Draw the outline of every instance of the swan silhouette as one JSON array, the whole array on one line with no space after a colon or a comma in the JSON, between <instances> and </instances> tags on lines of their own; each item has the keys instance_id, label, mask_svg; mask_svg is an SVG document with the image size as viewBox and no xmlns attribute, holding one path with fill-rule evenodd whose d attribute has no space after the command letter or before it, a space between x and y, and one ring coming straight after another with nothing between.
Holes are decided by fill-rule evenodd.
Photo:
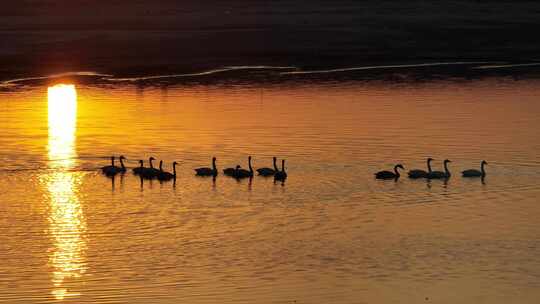
<instances>
[{"instance_id":1,"label":"swan silhouette","mask_svg":"<svg viewBox=\"0 0 540 304\"><path fill-rule=\"evenodd\" d=\"M274 180L283 181L287 178L287 174L285 170L285 159L283 159L282 162L282 166L281 171L277 171L274 176Z\"/></svg>"},{"instance_id":2,"label":"swan silhouette","mask_svg":"<svg viewBox=\"0 0 540 304\"><path fill-rule=\"evenodd\" d=\"M115 166L115 158L113 155L111 158L111 165L102 167L101 169L103 174L108 175L114 175L120 173L122 173L126 171L125 165L124 165L123 161L125 158L124 156L120 156L119 158L121 166L122 167Z\"/></svg>"},{"instance_id":3,"label":"swan silhouette","mask_svg":"<svg viewBox=\"0 0 540 304\"><path fill-rule=\"evenodd\" d=\"M485 177L486 173L484 167L484 166L488 164L484 159L481 163L481 170L471 169L463 171L462 174L463 177Z\"/></svg>"},{"instance_id":4,"label":"swan silhouette","mask_svg":"<svg viewBox=\"0 0 540 304\"><path fill-rule=\"evenodd\" d=\"M419 169L414 169L409 171L408 173L408 177L412 179L425 178L429 177L428 176L432 171L432 169L430 163L430 162L434 160L432 158L428 158L427 161L427 166L428 170L427 172L423 170Z\"/></svg>"},{"instance_id":5,"label":"swan silhouette","mask_svg":"<svg viewBox=\"0 0 540 304\"><path fill-rule=\"evenodd\" d=\"M149 160L150 167L148 168L143 168L141 172L139 174L144 178L148 179L152 179L156 177L160 171L160 170L157 169L153 167L153 161L156 158L150 157Z\"/></svg>"},{"instance_id":6,"label":"swan silhouette","mask_svg":"<svg viewBox=\"0 0 540 304\"><path fill-rule=\"evenodd\" d=\"M451 162L450 160L446 159L444 161L444 172L442 171L432 171L432 172L428 174L427 178L430 179L446 179L450 177L451 175L451 174L448 168L447 164Z\"/></svg>"},{"instance_id":7,"label":"swan silhouette","mask_svg":"<svg viewBox=\"0 0 540 304\"><path fill-rule=\"evenodd\" d=\"M383 171L378 171L380 172L375 173L375 178L378 179L396 179L400 177L400 172L399 174L398 168L403 169L404 171L404 167L400 164L398 164L394 166L394 172L388 171L387 170Z\"/></svg>"},{"instance_id":8,"label":"swan silhouette","mask_svg":"<svg viewBox=\"0 0 540 304\"><path fill-rule=\"evenodd\" d=\"M273 169L271 168L266 167L257 169L258 175L265 176L272 176L278 171L279 171L276 164L277 158L275 157L273 157Z\"/></svg>"},{"instance_id":9,"label":"swan silhouette","mask_svg":"<svg viewBox=\"0 0 540 304\"><path fill-rule=\"evenodd\" d=\"M139 160L139 162L140 166L132 169L132 172L136 175L142 174L140 173L146 169L143 165L144 163L144 161L143 160Z\"/></svg>"},{"instance_id":10,"label":"swan silhouette","mask_svg":"<svg viewBox=\"0 0 540 304\"><path fill-rule=\"evenodd\" d=\"M173 179L176 179L176 167L177 163L175 160L172 164L173 168L173 173L163 171L162 165L163 161L160 161L160 171L157 175L157 179L161 181L165 181Z\"/></svg>"},{"instance_id":11,"label":"swan silhouette","mask_svg":"<svg viewBox=\"0 0 540 304\"><path fill-rule=\"evenodd\" d=\"M199 168L194 169L196 173L197 176L214 176L214 177L218 175L218 171L216 167L216 157L213 157L212 160L212 168L205 167Z\"/></svg>"},{"instance_id":12,"label":"swan silhouette","mask_svg":"<svg viewBox=\"0 0 540 304\"><path fill-rule=\"evenodd\" d=\"M254 173L251 163L251 161L252 157L250 155L248 158L248 164L249 170L238 168L237 169L235 173L235 177L238 178L242 178L253 177Z\"/></svg>"},{"instance_id":13,"label":"swan silhouette","mask_svg":"<svg viewBox=\"0 0 540 304\"><path fill-rule=\"evenodd\" d=\"M239 167L240 169L240 166L238 165L234 168L230 167L231 168L227 168L223 170L224 175L229 176L235 176L236 173Z\"/></svg>"}]
</instances>

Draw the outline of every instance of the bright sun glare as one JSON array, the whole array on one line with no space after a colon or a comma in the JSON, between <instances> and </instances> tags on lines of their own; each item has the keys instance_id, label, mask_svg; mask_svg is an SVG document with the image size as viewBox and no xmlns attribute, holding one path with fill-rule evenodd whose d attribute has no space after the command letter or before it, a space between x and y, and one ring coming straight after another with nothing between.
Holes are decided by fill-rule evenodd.
<instances>
[{"instance_id":1,"label":"bright sun glare","mask_svg":"<svg viewBox=\"0 0 540 304\"><path fill-rule=\"evenodd\" d=\"M68 289L66 280L79 278L85 272L85 257L84 253L86 245L83 235L86 227L83 211L77 195L80 178L79 173L67 171L74 167L76 154L75 144L76 134L77 100L76 89L74 85L59 84L48 88L48 114L49 138L48 147L50 168L55 170L43 177L46 183L50 199L49 232L54 242L54 248L51 252L50 263L54 269L52 276L54 287L52 293L56 299L61 300L66 297L79 295L77 293Z\"/></svg>"},{"instance_id":2,"label":"bright sun glare","mask_svg":"<svg viewBox=\"0 0 540 304\"><path fill-rule=\"evenodd\" d=\"M48 114L49 136L49 157L51 160L56 159L60 160L60 165L64 167L70 165L69 159L73 157L75 152L74 146L76 126L77 102L77 93L74 85L60 84L48 88Z\"/></svg>"}]
</instances>

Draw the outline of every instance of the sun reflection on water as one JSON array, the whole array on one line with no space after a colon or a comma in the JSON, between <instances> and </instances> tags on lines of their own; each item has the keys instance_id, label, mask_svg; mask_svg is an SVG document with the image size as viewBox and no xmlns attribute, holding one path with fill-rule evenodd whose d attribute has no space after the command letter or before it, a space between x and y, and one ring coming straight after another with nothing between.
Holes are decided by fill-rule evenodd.
<instances>
[{"instance_id":1,"label":"sun reflection on water","mask_svg":"<svg viewBox=\"0 0 540 304\"><path fill-rule=\"evenodd\" d=\"M52 293L56 299L61 300L65 298L79 295L79 293L68 288L69 283L68 279L75 281L82 276L86 268L86 242L85 237L86 223L78 195L78 191L81 181L81 173L69 171L74 167L76 153L75 146L77 106L77 96L75 86L71 85L57 85L48 88L48 152L50 173L45 174L41 178L45 185L48 192L49 211L49 234L53 241L53 247L50 253L49 264L53 268L52 281L54 286Z\"/></svg>"}]
</instances>

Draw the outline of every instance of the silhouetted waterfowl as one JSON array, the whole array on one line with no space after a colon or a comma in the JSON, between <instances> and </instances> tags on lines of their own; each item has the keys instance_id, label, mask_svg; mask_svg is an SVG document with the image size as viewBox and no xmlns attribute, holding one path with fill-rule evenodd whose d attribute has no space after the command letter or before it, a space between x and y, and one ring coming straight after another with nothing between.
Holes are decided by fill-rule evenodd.
<instances>
[{"instance_id":1,"label":"silhouetted waterfowl","mask_svg":"<svg viewBox=\"0 0 540 304\"><path fill-rule=\"evenodd\" d=\"M114 160L115 162L115 157L113 156L111 156L111 165L105 166L104 165L101 169L104 174L107 174L107 172L112 172L113 169L114 171L115 165Z\"/></svg>"},{"instance_id":2,"label":"silhouetted waterfowl","mask_svg":"<svg viewBox=\"0 0 540 304\"><path fill-rule=\"evenodd\" d=\"M254 173L254 171L252 167L251 162L252 157L250 155L248 158L248 164L249 170L238 168L235 174L235 177L238 178L242 178L253 177Z\"/></svg>"},{"instance_id":3,"label":"silhouetted waterfowl","mask_svg":"<svg viewBox=\"0 0 540 304\"><path fill-rule=\"evenodd\" d=\"M240 165L237 165L236 168L232 168L232 167L224 169L223 171L224 175L229 176L234 176L237 171L240 167Z\"/></svg>"},{"instance_id":4,"label":"silhouetted waterfowl","mask_svg":"<svg viewBox=\"0 0 540 304\"><path fill-rule=\"evenodd\" d=\"M257 169L258 174L262 176L272 176L278 171L277 164L276 165L277 158L275 157L273 157L273 169L271 168L266 167Z\"/></svg>"},{"instance_id":5,"label":"silhouetted waterfowl","mask_svg":"<svg viewBox=\"0 0 540 304\"><path fill-rule=\"evenodd\" d=\"M107 175L114 175L126 171L123 161L125 158L124 156L120 156L119 158L121 165L121 167L115 166L114 160L115 162L115 158L113 155L111 158L111 165L102 167L102 172Z\"/></svg>"},{"instance_id":6,"label":"silhouetted waterfowl","mask_svg":"<svg viewBox=\"0 0 540 304\"><path fill-rule=\"evenodd\" d=\"M172 164L173 168L173 172L172 174L169 172L163 171L162 164L164 162L160 161L160 171L157 176L158 180L163 181L174 179L176 179L176 167L177 163L175 160Z\"/></svg>"},{"instance_id":7,"label":"silhouetted waterfowl","mask_svg":"<svg viewBox=\"0 0 540 304\"><path fill-rule=\"evenodd\" d=\"M396 179L400 177L400 172L399 174L398 168L403 169L405 168L400 164L398 164L394 166L394 172L389 171L385 170L386 171L380 171L376 173L375 174L376 179Z\"/></svg>"},{"instance_id":8,"label":"silhouetted waterfowl","mask_svg":"<svg viewBox=\"0 0 540 304\"><path fill-rule=\"evenodd\" d=\"M451 162L450 160L446 159L444 161L444 172L442 171L432 171L432 172L428 174L427 178L430 179L446 179L450 177L451 175L451 174L448 168L447 164Z\"/></svg>"},{"instance_id":9,"label":"silhouetted waterfowl","mask_svg":"<svg viewBox=\"0 0 540 304\"><path fill-rule=\"evenodd\" d=\"M196 171L196 175L201 176L217 176L218 172L218 171L216 167L216 157L213 157L212 160L212 168L211 168L206 167L200 168L193 169Z\"/></svg>"},{"instance_id":10,"label":"silhouetted waterfowl","mask_svg":"<svg viewBox=\"0 0 540 304\"><path fill-rule=\"evenodd\" d=\"M287 174L285 170L285 159L283 159L282 162L282 166L281 171L277 171L274 176L275 181L276 180L283 181L287 178Z\"/></svg>"},{"instance_id":11,"label":"silhouetted waterfowl","mask_svg":"<svg viewBox=\"0 0 540 304\"><path fill-rule=\"evenodd\" d=\"M143 165L143 160L139 160L139 162L140 166L132 169L132 172L136 175L142 174L140 173L145 169Z\"/></svg>"},{"instance_id":12,"label":"silhouetted waterfowl","mask_svg":"<svg viewBox=\"0 0 540 304\"><path fill-rule=\"evenodd\" d=\"M155 168L154 168L153 164L153 160L155 160L155 158L151 157L149 159L149 165L151 166L144 171L149 171L145 174L148 174L156 176L159 172L159 170Z\"/></svg>"},{"instance_id":13,"label":"silhouetted waterfowl","mask_svg":"<svg viewBox=\"0 0 540 304\"><path fill-rule=\"evenodd\" d=\"M481 170L471 169L463 171L462 174L463 177L485 177L486 173L485 172L484 166L488 164L484 159L481 163Z\"/></svg>"},{"instance_id":14,"label":"silhouetted waterfowl","mask_svg":"<svg viewBox=\"0 0 540 304\"><path fill-rule=\"evenodd\" d=\"M419 169L414 169L409 171L408 173L408 177L414 179L423 178L427 178L428 174L429 174L433 171L432 170L430 163L433 159L432 158L428 158L427 161L427 165L428 171L426 171Z\"/></svg>"}]
</instances>

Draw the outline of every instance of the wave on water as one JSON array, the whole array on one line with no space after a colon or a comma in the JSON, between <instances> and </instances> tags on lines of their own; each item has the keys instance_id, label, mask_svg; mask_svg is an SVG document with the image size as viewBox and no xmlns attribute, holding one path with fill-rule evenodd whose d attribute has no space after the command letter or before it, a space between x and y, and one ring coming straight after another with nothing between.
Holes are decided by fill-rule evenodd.
<instances>
[{"instance_id":1,"label":"wave on water","mask_svg":"<svg viewBox=\"0 0 540 304\"><path fill-rule=\"evenodd\" d=\"M225 67L201 72L194 73L176 74L145 76L140 77L120 78L111 77L104 79L109 81L128 82L144 81L151 80L171 78L191 77L204 76L216 74L226 72L248 70L286 70L297 69L297 67L289 66L233 66L229 67Z\"/></svg>"},{"instance_id":2,"label":"wave on water","mask_svg":"<svg viewBox=\"0 0 540 304\"><path fill-rule=\"evenodd\" d=\"M485 65L480 66L476 67L473 67L473 69L495 69L506 68L523 67L540 66L540 62L535 62L537 63L527 63L515 64L511 64Z\"/></svg>"},{"instance_id":3,"label":"wave on water","mask_svg":"<svg viewBox=\"0 0 540 304\"><path fill-rule=\"evenodd\" d=\"M368 70L384 69L403 68L415 68L420 67L443 66L462 65L466 65L487 64L492 62L437 62L435 63L421 63L417 64L385 65L368 66L354 67L320 70L302 71L302 70L286 72L280 73L283 75L291 75L312 74L335 73L342 72L346 72Z\"/></svg>"},{"instance_id":4,"label":"wave on water","mask_svg":"<svg viewBox=\"0 0 540 304\"><path fill-rule=\"evenodd\" d=\"M81 77L79 76L100 77L110 77L114 76L109 74L105 74L89 71L81 71L77 72L68 72L44 76L40 76L20 78L13 79L0 82L0 87L9 87L18 85L20 83L31 81L42 80L53 79L72 76L76 76Z\"/></svg>"}]
</instances>

